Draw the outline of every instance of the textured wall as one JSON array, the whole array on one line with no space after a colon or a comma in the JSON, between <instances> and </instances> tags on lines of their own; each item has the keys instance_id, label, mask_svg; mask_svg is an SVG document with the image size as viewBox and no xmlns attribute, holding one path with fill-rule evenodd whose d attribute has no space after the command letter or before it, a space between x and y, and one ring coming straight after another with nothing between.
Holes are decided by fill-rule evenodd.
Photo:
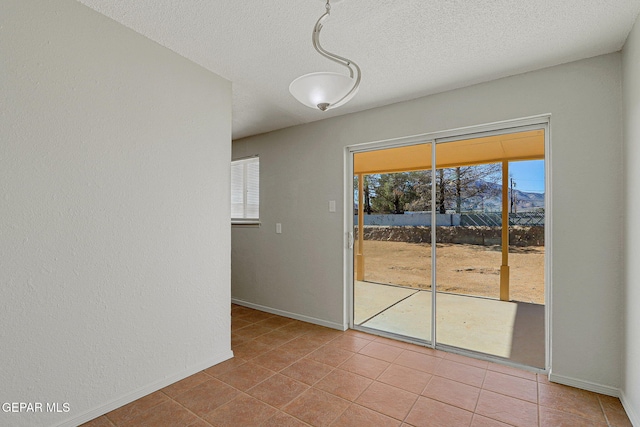
<instances>
[{"instance_id":1,"label":"textured wall","mask_svg":"<svg viewBox=\"0 0 640 427\"><path fill-rule=\"evenodd\" d=\"M625 137L624 164L624 177L626 201L625 206L625 274L624 278L625 290L624 301L625 347L622 353L624 371L623 392L623 401L630 417L635 425L640 425L640 265L638 261L640 257L640 194L638 190L640 186L640 120L640 17L627 41L623 53L624 120Z\"/></svg>"},{"instance_id":2,"label":"textured wall","mask_svg":"<svg viewBox=\"0 0 640 427\"><path fill-rule=\"evenodd\" d=\"M0 413L0 426L53 426L68 420L71 426L230 356L229 286L230 274L229 176L231 84L73 0L49 1L3 0L0 10L0 260L0 402L68 403L69 412L53 413Z\"/></svg>"},{"instance_id":3,"label":"textured wall","mask_svg":"<svg viewBox=\"0 0 640 427\"><path fill-rule=\"evenodd\" d=\"M345 239L343 223L344 195L344 148L348 145L551 113L551 151L550 155L551 181L552 242L547 242L552 250L552 371L556 377L613 392L620 384L621 318L620 314L622 254L621 211L615 208L622 205L621 55L616 53L493 81L410 101L235 141L232 154L237 157L259 154L261 162L261 217L263 224L261 228L237 228L232 230L232 297L256 304L320 319L339 325L346 324L343 267ZM327 211L328 200L338 200L338 214ZM589 209L590 215L576 215L576 211L593 207L595 203L603 209ZM596 223L598 238L584 231L592 228ZM282 234L275 234L275 222L282 223Z\"/></svg>"}]
</instances>

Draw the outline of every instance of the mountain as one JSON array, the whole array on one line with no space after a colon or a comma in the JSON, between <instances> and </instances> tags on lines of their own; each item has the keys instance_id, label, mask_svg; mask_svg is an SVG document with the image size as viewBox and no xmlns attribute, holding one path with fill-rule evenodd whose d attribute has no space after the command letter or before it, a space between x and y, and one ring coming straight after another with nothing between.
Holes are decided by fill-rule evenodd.
<instances>
[{"instance_id":1,"label":"mountain","mask_svg":"<svg viewBox=\"0 0 640 427\"><path fill-rule=\"evenodd\" d=\"M502 185L496 183L479 180L473 184L481 194L477 196L463 198L462 207L462 211L475 211L496 212L501 211L501 201ZM514 189L513 194L515 202L513 212L527 212L545 208L545 193L527 192ZM510 195L512 190L509 190Z\"/></svg>"}]
</instances>

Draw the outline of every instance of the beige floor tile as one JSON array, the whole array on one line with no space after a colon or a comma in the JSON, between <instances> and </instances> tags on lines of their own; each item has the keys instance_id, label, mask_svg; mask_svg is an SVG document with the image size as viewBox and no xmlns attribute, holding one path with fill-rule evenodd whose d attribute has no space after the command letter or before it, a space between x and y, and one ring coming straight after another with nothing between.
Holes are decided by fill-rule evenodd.
<instances>
[{"instance_id":1,"label":"beige floor tile","mask_svg":"<svg viewBox=\"0 0 640 427\"><path fill-rule=\"evenodd\" d=\"M300 321L296 320L278 329L279 330L283 331L298 334L296 335L301 336L312 331L314 325Z\"/></svg>"},{"instance_id":2,"label":"beige floor tile","mask_svg":"<svg viewBox=\"0 0 640 427\"><path fill-rule=\"evenodd\" d=\"M254 342L266 345L275 348L280 346L292 340L298 336L290 332L287 332L277 329L269 332L254 339Z\"/></svg>"},{"instance_id":3,"label":"beige floor tile","mask_svg":"<svg viewBox=\"0 0 640 427\"><path fill-rule=\"evenodd\" d=\"M395 387L379 382L375 382L364 391L356 401L356 403L396 419L401 420L407 415L418 397L417 395Z\"/></svg>"},{"instance_id":4,"label":"beige floor tile","mask_svg":"<svg viewBox=\"0 0 640 427\"><path fill-rule=\"evenodd\" d=\"M221 405L226 403L238 394L237 390L217 379L212 379L202 383L195 387L173 398L181 404L192 411L197 415L202 416L212 411Z\"/></svg>"},{"instance_id":5,"label":"beige floor tile","mask_svg":"<svg viewBox=\"0 0 640 427\"><path fill-rule=\"evenodd\" d=\"M542 382L548 382L546 374L539 374L521 369L509 366L499 364L495 363L489 363L487 367L488 370L522 378L534 381L536 381L540 375L543 377Z\"/></svg>"},{"instance_id":6,"label":"beige floor tile","mask_svg":"<svg viewBox=\"0 0 640 427\"><path fill-rule=\"evenodd\" d=\"M307 355L307 357L318 362L335 367L339 366L341 364L355 354L350 351L342 349L338 347L328 346L324 346Z\"/></svg>"},{"instance_id":7,"label":"beige floor tile","mask_svg":"<svg viewBox=\"0 0 640 427\"><path fill-rule=\"evenodd\" d=\"M540 407L539 413L541 426L550 427L607 427L607 422L598 422L569 413L546 407Z\"/></svg>"},{"instance_id":8,"label":"beige floor tile","mask_svg":"<svg viewBox=\"0 0 640 427\"><path fill-rule=\"evenodd\" d=\"M244 341L240 344L236 346L232 346L232 349L235 356L242 359L249 360L267 352L273 349L275 346L256 342L252 340L247 340L249 341Z\"/></svg>"},{"instance_id":9,"label":"beige floor tile","mask_svg":"<svg viewBox=\"0 0 640 427\"><path fill-rule=\"evenodd\" d=\"M277 372L291 365L301 358L299 355L290 353L283 350L275 349L259 356L251 360L251 362L259 365L273 371Z\"/></svg>"},{"instance_id":10,"label":"beige floor tile","mask_svg":"<svg viewBox=\"0 0 640 427\"><path fill-rule=\"evenodd\" d=\"M268 404L277 408L281 408L296 398L310 387L289 377L280 374L276 374L252 388L248 390L248 394Z\"/></svg>"},{"instance_id":11,"label":"beige floor tile","mask_svg":"<svg viewBox=\"0 0 640 427\"><path fill-rule=\"evenodd\" d=\"M231 321L231 328L232 332L236 332L239 329L248 326L252 324L251 322L240 319L236 319L234 316Z\"/></svg>"},{"instance_id":12,"label":"beige floor tile","mask_svg":"<svg viewBox=\"0 0 640 427\"><path fill-rule=\"evenodd\" d=\"M476 413L517 427L538 427L538 406L535 404L482 389L476 408Z\"/></svg>"},{"instance_id":13,"label":"beige floor tile","mask_svg":"<svg viewBox=\"0 0 640 427\"><path fill-rule=\"evenodd\" d=\"M577 415L581 417L590 419L597 422L606 422L597 394L575 388L557 384L542 384L538 383L539 401L540 406L547 407Z\"/></svg>"},{"instance_id":14,"label":"beige floor tile","mask_svg":"<svg viewBox=\"0 0 640 427\"><path fill-rule=\"evenodd\" d=\"M211 367L205 370L204 372L211 376L216 377L225 373L230 370L239 366L247 362L245 360L238 357L234 357Z\"/></svg>"},{"instance_id":15,"label":"beige floor tile","mask_svg":"<svg viewBox=\"0 0 640 427\"><path fill-rule=\"evenodd\" d=\"M390 365L389 363L384 361L360 354L355 354L339 366L341 369L361 375L371 379L375 379L387 369Z\"/></svg>"},{"instance_id":16,"label":"beige floor tile","mask_svg":"<svg viewBox=\"0 0 640 427\"><path fill-rule=\"evenodd\" d=\"M259 365L251 362L248 362L217 377L222 381L242 391L245 391L261 382L274 374L274 372Z\"/></svg>"},{"instance_id":17,"label":"beige floor tile","mask_svg":"<svg viewBox=\"0 0 640 427\"><path fill-rule=\"evenodd\" d=\"M185 426L189 426L196 423L199 419L195 414L173 400L168 400L160 404L149 410L139 414L135 417L120 425L122 426L141 427Z\"/></svg>"},{"instance_id":18,"label":"beige floor tile","mask_svg":"<svg viewBox=\"0 0 640 427\"><path fill-rule=\"evenodd\" d=\"M278 349L286 351L292 354L296 354L300 357L304 357L320 348L322 344L312 341L308 339L303 335L292 340L278 347Z\"/></svg>"},{"instance_id":19,"label":"beige floor tile","mask_svg":"<svg viewBox=\"0 0 640 427\"><path fill-rule=\"evenodd\" d=\"M474 414L471 425L471 427L509 427L509 425L493 419L489 418L476 414Z\"/></svg>"},{"instance_id":20,"label":"beige floor tile","mask_svg":"<svg viewBox=\"0 0 640 427\"><path fill-rule=\"evenodd\" d=\"M444 356L445 359L453 361L460 363L477 367L484 369L488 368L489 362L453 353L446 353Z\"/></svg>"},{"instance_id":21,"label":"beige floor tile","mask_svg":"<svg viewBox=\"0 0 640 427\"><path fill-rule=\"evenodd\" d=\"M393 346L375 341L370 343L360 350L359 353L365 355L386 361L387 362L393 362L404 350L398 347Z\"/></svg>"},{"instance_id":22,"label":"beige floor tile","mask_svg":"<svg viewBox=\"0 0 640 427\"><path fill-rule=\"evenodd\" d=\"M305 358L298 361L281 371L282 374L309 385L313 385L334 369L333 367Z\"/></svg>"},{"instance_id":23,"label":"beige floor tile","mask_svg":"<svg viewBox=\"0 0 640 427\"><path fill-rule=\"evenodd\" d=\"M426 354L415 352L410 350L406 350L393 362L396 364L415 369L431 374L435 372L437 367L443 359Z\"/></svg>"},{"instance_id":24,"label":"beige floor tile","mask_svg":"<svg viewBox=\"0 0 640 427\"><path fill-rule=\"evenodd\" d=\"M400 421L389 417L374 411L356 404L351 404L343 414L332 424L337 427L389 427L400 426L401 422Z\"/></svg>"},{"instance_id":25,"label":"beige floor tile","mask_svg":"<svg viewBox=\"0 0 640 427\"><path fill-rule=\"evenodd\" d=\"M425 388L432 376L432 375L426 373L418 370L406 367L400 365L392 364L376 380L408 391L419 395Z\"/></svg>"},{"instance_id":26,"label":"beige floor tile","mask_svg":"<svg viewBox=\"0 0 640 427\"><path fill-rule=\"evenodd\" d=\"M280 316L275 316L258 322L257 325L273 329L277 329L294 322L294 319L284 317Z\"/></svg>"},{"instance_id":27,"label":"beige floor tile","mask_svg":"<svg viewBox=\"0 0 640 427\"><path fill-rule=\"evenodd\" d=\"M255 323L274 317L274 315L272 314L256 310L249 309L249 310L236 315L232 315L232 318L234 318L250 322Z\"/></svg>"},{"instance_id":28,"label":"beige floor tile","mask_svg":"<svg viewBox=\"0 0 640 427\"><path fill-rule=\"evenodd\" d=\"M495 392L537 404L538 386L537 382L492 371L487 371L482 388Z\"/></svg>"},{"instance_id":29,"label":"beige floor tile","mask_svg":"<svg viewBox=\"0 0 640 427\"><path fill-rule=\"evenodd\" d=\"M252 324L245 327L239 329L235 331L235 334L246 339L253 339L260 336L273 331L273 329L263 326L258 325L260 324Z\"/></svg>"},{"instance_id":30,"label":"beige floor tile","mask_svg":"<svg viewBox=\"0 0 640 427\"><path fill-rule=\"evenodd\" d=\"M451 426L462 427L469 426L472 419L473 413L464 410L456 407L421 396L416 403L407 417L406 422L413 426L420 427L453 427Z\"/></svg>"},{"instance_id":31,"label":"beige floor tile","mask_svg":"<svg viewBox=\"0 0 640 427\"><path fill-rule=\"evenodd\" d=\"M633 427L619 399L614 397L602 395L598 395L602 407L609 424L613 427Z\"/></svg>"},{"instance_id":32,"label":"beige floor tile","mask_svg":"<svg viewBox=\"0 0 640 427\"><path fill-rule=\"evenodd\" d=\"M476 387L481 387L483 383L486 371L485 369L463 364L445 359L438 366L435 371L435 375L447 378Z\"/></svg>"},{"instance_id":33,"label":"beige floor tile","mask_svg":"<svg viewBox=\"0 0 640 427\"><path fill-rule=\"evenodd\" d=\"M349 372L340 369L336 369L330 373L317 383L314 386L314 387L330 393L349 401L353 401L374 381L368 378Z\"/></svg>"},{"instance_id":34,"label":"beige floor tile","mask_svg":"<svg viewBox=\"0 0 640 427\"><path fill-rule=\"evenodd\" d=\"M423 396L473 412L475 410L478 399L480 393L480 389L466 384L461 383L445 378L434 376L426 387L422 393Z\"/></svg>"},{"instance_id":35,"label":"beige floor tile","mask_svg":"<svg viewBox=\"0 0 640 427\"><path fill-rule=\"evenodd\" d=\"M122 424L132 419L164 402L168 401L169 397L165 394L159 391L158 392L152 393L126 405L108 413L107 416L109 420L117 425Z\"/></svg>"},{"instance_id":36,"label":"beige floor tile","mask_svg":"<svg viewBox=\"0 0 640 427\"><path fill-rule=\"evenodd\" d=\"M358 337L356 338L361 338L370 341L376 340L374 339L378 338L374 335L360 331L354 330L355 329L350 329L346 331L345 330L344 335Z\"/></svg>"},{"instance_id":37,"label":"beige floor tile","mask_svg":"<svg viewBox=\"0 0 640 427\"><path fill-rule=\"evenodd\" d=\"M329 393L313 388L311 388L285 407L283 411L313 426L321 427L330 425L333 421L345 411L349 404L346 400L337 397Z\"/></svg>"},{"instance_id":38,"label":"beige floor tile","mask_svg":"<svg viewBox=\"0 0 640 427\"><path fill-rule=\"evenodd\" d=\"M160 390L170 397L174 397L202 383L211 379L211 376L206 374L201 371L182 380L172 384Z\"/></svg>"},{"instance_id":39,"label":"beige floor tile","mask_svg":"<svg viewBox=\"0 0 640 427\"><path fill-rule=\"evenodd\" d=\"M257 426L274 416L277 411L276 409L252 397L245 394L241 394L233 400L219 407L203 418L216 427Z\"/></svg>"},{"instance_id":40,"label":"beige floor tile","mask_svg":"<svg viewBox=\"0 0 640 427\"><path fill-rule=\"evenodd\" d=\"M343 335L343 331L339 331L334 329L327 328L323 328L322 330L317 331L313 331L305 335L306 338L312 340L321 344L325 344Z\"/></svg>"},{"instance_id":41,"label":"beige floor tile","mask_svg":"<svg viewBox=\"0 0 640 427\"><path fill-rule=\"evenodd\" d=\"M283 412L278 412L272 417L263 424L262 423L261 427L308 427L308 424L301 421L290 415Z\"/></svg>"},{"instance_id":42,"label":"beige floor tile","mask_svg":"<svg viewBox=\"0 0 640 427\"><path fill-rule=\"evenodd\" d=\"M341 336L336 338L326 345L337 347L354 352L357 352L372 341L365 339L346 333Z\"/></svg>"}]
</instances>

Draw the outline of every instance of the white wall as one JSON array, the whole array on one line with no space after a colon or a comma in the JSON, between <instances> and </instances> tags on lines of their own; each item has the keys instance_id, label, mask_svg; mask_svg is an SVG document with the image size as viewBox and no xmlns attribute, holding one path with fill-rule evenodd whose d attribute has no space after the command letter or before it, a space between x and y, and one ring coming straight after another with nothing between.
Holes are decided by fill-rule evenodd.
<instances>
[{"instance_id":1,"label":"white wall","mask_svg":"<svg viewBox=\"0 0 640 427\"><path fill-rule=\"evenodd\" d=\"M640 427L640 263L640 195L640 136L640 19L639 17L623 49L624 125L625 143L624 156L625 212L625 239L624 300L625 326L624 347L622 355L623 372L622 399L629 415L635 425Z\"/></svg>"},{"instance_id":2,"label":"white wall","mask_svg":"<svg viewBox=\"0 0 640 427\"><path fill-rule=\"evenodd\" d=\"M70 413L0 413L0 426L75 425L231 356L230 345L230 275L229 166L231 139L231 83L72 0L47 1L3 0L0 9L0 242L0 402L69 403Z\"/></svg>"},{"instance_id":3,"label":"white wall","mask_svg":"<svg viewBox=\"0 0 640 427\"><path fill-rule=\"evenodd\" d=\"M234 141L233 157L260 154L261 168L261 218L264 224L259 228L233 228L232 233L232 298L256 305L310 317L338 327L346 323L343 313L343 149L348 145L543 114L551 112L553 195L553 310L553 379L612 393L620 386L621 314L621 221L622 191L621 55L617 53L494 81L419 99ZM328 200L338 201L338 213L328 213ZM275 234L275 222L282 223L282 234ZM611 222L611 214L619 220Z\"/></svg>"}]
</instances>

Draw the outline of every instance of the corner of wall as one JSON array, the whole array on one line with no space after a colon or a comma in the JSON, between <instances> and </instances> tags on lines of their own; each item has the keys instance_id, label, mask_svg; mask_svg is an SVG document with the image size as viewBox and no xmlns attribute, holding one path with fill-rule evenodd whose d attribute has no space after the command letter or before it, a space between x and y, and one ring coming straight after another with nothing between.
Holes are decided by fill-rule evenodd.
<instances>
[{"instance_id":1,"label":"corner of wall","mask_svg":"<svg viewBox=\"0 0 640 427\"><path fill-rule=\"evenodd\" d=\"M640 253L640 223L637 213L640 208L640 198L636 190L640 184L640 171L637 167L640 163L640 15L628 37L622 52L623 88L623 132L624 136L623 153L624 163L623 167L624 195L623 222L624 231L623 288L622 310L623 320L622 376L621 401L634 426L640 426L640 362L640 327L640 313L637 308L640 304L640 266L636 263Z\"/></svg>"}]
</instances>

